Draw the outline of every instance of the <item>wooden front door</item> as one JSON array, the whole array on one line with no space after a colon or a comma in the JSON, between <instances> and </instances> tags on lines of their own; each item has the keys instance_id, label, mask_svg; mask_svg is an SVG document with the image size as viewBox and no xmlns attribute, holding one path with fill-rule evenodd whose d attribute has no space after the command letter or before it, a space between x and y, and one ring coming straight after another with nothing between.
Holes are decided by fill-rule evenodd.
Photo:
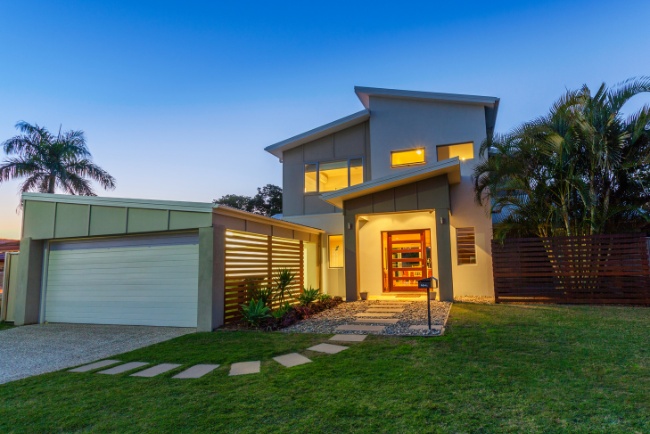
<instances>
[{"instance_id":1,"label":"wooden front door","mask_svg":"<svg viewBox=\"0 0 650 434\"><path fill-rule=\"evenodd\" d=\"M386 290L395 292L402 291L406 291L410 292L423 290L418 288L418 280L428 276L427 245L426 230L409 230L407 231L394 231L384 232L383 236L384 246L384 282Z\"/></svg>"}]
</instances>

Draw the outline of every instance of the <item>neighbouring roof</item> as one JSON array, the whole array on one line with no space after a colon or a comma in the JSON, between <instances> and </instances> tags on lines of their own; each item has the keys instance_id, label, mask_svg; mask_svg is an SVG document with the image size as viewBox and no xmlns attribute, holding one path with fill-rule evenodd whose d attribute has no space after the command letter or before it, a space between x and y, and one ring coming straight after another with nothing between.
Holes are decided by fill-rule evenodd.
<instances>
[{"instance_id":1,"label":"neighbouring roof","mask_svg":"<svg viewBox=\"0 0 650 434\"><path fill-rule=\"evenodd\" d=\"M282 154L286 151L301 145L337 132L361 123L369 119L370 113L368 110L363 110L353 114L339 119L306 132L269 146L264 149L280 159L282 159Z\"/></svg>"},{"instance_id":2,"label":"neighbouring roof","mask_svg":"<svg viewBox=\"0 0 650 434\"><path fill-rule=\"evenodd\" d=\"M458 157L410 169L349 187L329 193L320 194L322 199L342 209L344 201L408 184L444 174L447 174L450 185L460 183L460 161Z\"/></svg>"},{"instance_id":3,"label":"neighbouring roof","mask_svg":"<svg viewBox=\"0 0 650 434\"><path fill-rule=\"evenodd\" d=\"M8 252L18 251L20 246L20 240L6 239L0 239L0 261L4 261L5 257L5 253Z\"/></svg>"}]
</instances>

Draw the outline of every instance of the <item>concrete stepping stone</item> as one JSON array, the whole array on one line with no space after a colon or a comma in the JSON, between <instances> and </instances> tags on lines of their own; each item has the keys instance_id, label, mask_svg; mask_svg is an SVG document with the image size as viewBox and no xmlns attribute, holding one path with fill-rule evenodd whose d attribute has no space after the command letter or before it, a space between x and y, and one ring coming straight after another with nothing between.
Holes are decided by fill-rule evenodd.
<instances>
[{"instance_id":1,"label":"concrete stepping stone","mask_svg":"<svg viewBox=\"0 0 650 434\"><path fill-rule=\"evenodd\" d=\"M385 326L362 325L363 324L347 324L339 326L334 330L339 331L353 331L372 332L376 332L380 333L384 331Z\"/></svg>"},{"instance_id":2,"label":"concrete stepping stone","mask_svg":"<svg viewBox=\"0 0 650 434\"><path fill-rule=\"evenodd\" d=\"M193 379L200 378L218 368L221 365L215 364L199 364L191 367L181 372L173 377L171 378L180 379Z\"/></svg>"},{"instance_id":3,"label":"concrete stepping stone","mask_svg":"<svg viewBox=\"0 0 650 434\"><path fill-rule=\"evenodd\" d=\"M356 321L358 323L379 324L395 324L400 320L398 319L391 319L371 318L357 318Z\"/></svg>"},{"instance_id":4,"label":"concrete stepping stone","mask_svg":"<svg viewBox=\"0 0 650 434\"><path fill-rule=\"evenodd\" d=\"M251 362L244 362L232 363L230 372L228 376L233 376L260 373L261 361L253 361Z\"/></svg>"},{"instance_id":5,"label":"concrete stepping stone","mask_svg":"<svg viewBox=\"0 0 650 434\"><path fill-rule=\"evenodd\" d=\"M291 367L300 365L312 362L313 361L308 358L297 353L292 353L272 358L277 362L288 368Z\"/></svg>"},{"instance_id":6,"label":"concrete stepping stone","mask_svg":"<svg viewBox=\"0 0 650 434\"><path fill-rule=\"evenodd\" d=\"M71 372L86 372L104 367L115 364L121 362L118 360L103 360L86 365L75 368L68 371Z\"/></svg>"},{"instance_id":7,"label":"concrete stepping stone","mask_svg":"<svg viewBox=\"0 0 650 434\"><path fill-rule=\"evenodd\" d=\"M396 316L395 315L395 313L391 313L371 312L368 312L364 313L358 313L354 315L357 317L383 317L383 318Z\"/></svg>"},{"instance_id":8,"label":"concrete stepping stone","mask_svg":"<svg viewBox=\"0 0 650 434\"><path fill-rule=\"evenodd\" d=\"M180 364L163 363L133 374L130 376L139 377L143 377L150 378L177 368L181 366Z\"/></svg>"},{"instance_id":9,"label":"concrete stepping stone","mask_svg":"<svg viewBox=\"0 0 650 434\"><path fill-rule=\"evenodd\" d=\"M129 371L148 365L150 363L140 362L129 362L103 371L97 372L100 374L114 375Z\"/></svg>"},{"instance_id":10,"label":"concrete stepping stone","mask_svg":"<svg viewBox=\"0 0 650 434\"><path fill-rule=\"evenodd\" d=\"M370 308L365 312L368 313L377 313L381 312L386 313L403 313L405 309L397 308Z\"/></svg>"},{"instance_id":11,"label":"concrete stepping stone","mask_svg":"<svg viewBox=\"0 0 650 434\"><path fill-rule=\"evenodd\" d=\"M308 348L308 350L318 352L329 354L335 354L340 352L349 348L345 346L322 343Z\"/></svg>"},{"instance_id":12,"label":"concrete stepping stone","mask_svg":"<svg viewBox=\"0 0 650 434\"><path fill-rule=\"evenodd\" d=\"M349 342L361 342L365 340L367 336L368 335L348 334L337 334L333 336L328 340L334 341Z\"/></svg>"},{"instance_id":13,"label":"concrete stepping stone","mask_svg":"<svg viewBox=\"0 0 650 434\"><path fill-rule=\"evenodd\" d=\"M413 325L409 326L410 331L411 330L428 330L428 325ZM444 327L440 325L432 325L431 328L432 330L436 330L441 331Z\"/></svg>"}]
</instances>

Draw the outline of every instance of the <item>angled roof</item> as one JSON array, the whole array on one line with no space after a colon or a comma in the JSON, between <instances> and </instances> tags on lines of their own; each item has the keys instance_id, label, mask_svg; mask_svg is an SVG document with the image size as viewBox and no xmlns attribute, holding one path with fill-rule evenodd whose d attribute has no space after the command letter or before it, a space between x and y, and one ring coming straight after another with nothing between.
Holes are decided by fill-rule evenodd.
<instances>
[{"instance_id":1,"label":"angled roof","mask_svg":"<svg viewBox=\"0 0 650 434\"><path fill-rule=\"evenodd\" d=\"M497 97L457 94L414 91L355 86L355 92L366 109L370 110L369 103L370 96L379 96L389 98L403 99L422 100L459 103L483 105L486 106L494 106L498 104L499 100Z\"/></svg>"},{"instance_id":2,"label":"angled roof","mask_svg":"<svg viewBox=\"0 0 650 434\"><path fill-rule=\"evenodd\" d=\"M41 193L22 193L23 200L77 204L108 206L119 207L133 207L151 209L161 209L179 211L202 212L211 213L214 206L212 203L194 202L175 201L148 199L115 198L109 197L85 196Z\"/></svg>"},{"instance_id":3,"label":"angled roof","mask_svg":"<svg viewBox=\"0 0 650 434\"><path fill-rule=\"evenodd\" d=\"M280 159L282 159L282 153L305 143L312 141L361 123L369 119L370 113L368 110L363 110L353 114L342 118L282 141L269 146L264 149Z\"/></svg>"},{"instance_id":4,"label":"angled roof","mask_svg":"<svg viewBox=\"0 0 650 434\"><path fill-rule=\"evenodd\" d=\"M460 183L460 161L458 157L406 170L393 174L332 192L321 194L322 199L342 209L344 200L352 199L396 187L409 184L436 176L447 174L450 184L456 184Z\"/></svg>"}]
</instances>

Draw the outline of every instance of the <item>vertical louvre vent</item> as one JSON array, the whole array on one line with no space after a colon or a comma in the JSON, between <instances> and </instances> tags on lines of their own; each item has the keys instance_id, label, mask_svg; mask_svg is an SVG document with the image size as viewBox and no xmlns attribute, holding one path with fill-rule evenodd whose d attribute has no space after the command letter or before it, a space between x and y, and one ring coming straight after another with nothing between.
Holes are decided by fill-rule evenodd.
<instances>
[{"instance_id":1,"label":"vertical louvre vent","mask_svg":"<svg viewBox=\"0 0 650 434\"><path fill-rule=\"evenodd\" d=\"M465 228L456 228L457 238L457 247L458 265L472 264L476 264L475 230L472 226Z\"/></svg>"}]
</instances>

